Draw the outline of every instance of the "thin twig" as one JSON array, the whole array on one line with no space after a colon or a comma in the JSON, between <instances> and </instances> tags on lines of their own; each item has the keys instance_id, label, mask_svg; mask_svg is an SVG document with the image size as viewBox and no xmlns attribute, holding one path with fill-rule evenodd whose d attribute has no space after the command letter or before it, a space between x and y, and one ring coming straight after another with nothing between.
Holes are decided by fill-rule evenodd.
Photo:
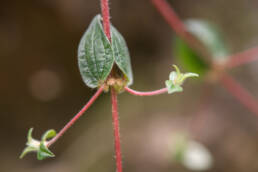
<instances>
[{"instance_id":1,"label":"thin twig","mask_svg":"<svg viewBox=\"0 0 258 172\"><path fill-rule=\"evenodd\" d=\"M232 68L246 64L258 60L258 46L256 47L254 47L239 53L232 55L229 57L229 61L226 64L226 68Z\"/></svg>"},{"instance_id":2,"label":"thin twig","mask_svg":"<svg viewBox=\"0 0 258 172\"><path fill-rule=\"evenodd\" d=\"M203 57L203 60L207 62L207 63L212 61L210 60L212 59L209 53L205 52L205 51L202 46L200 41L193 35L187 30L184 24L177 15L173 8L172 8L166 0L151 0L151 1L170 26L180 38L182 38L192 49L196 50L197 53Z\"/></svg>"},{"instance_id":3,"label":"thin twig","mask_svg":"<svg viewBox=\"0 0 258 172\"><path fill-rule=\"evenodd\" d=\"M58 140L72 125L83 115L86 110L90 107L103 91L104 86L101 86L97 91L87 103L71 120L59 131L55 137L50 140L47 144L48 148L50 146Z\"/></svg>"},{"instance_id":4,"label":"thin twig","mask_svg":"<svg viewBox=\"0 0 258 172\"><path fill-rule=\"evenodd\" d=\"M168 89L167 88L163 88L158 90L146 92L135 91L135 90L128 88L130 87L125 87L125 91L126 91L131 94L133 95L142 96L152 96L161 94L169 92L168 91Z\"/></svg>"},{"instance_id":5,"label":"thin twig","mask_svg":"<svg viewBox=\"0 0 258 172\"><path fill-rule=\"evenodd\" d=\"M230 76L225 73L224 73L220 80L221 83L232 96L233 96L242 104L252 112L256 115L258 115L258 101L247 91L235 80Z\"/></svg>"}]
</instances>

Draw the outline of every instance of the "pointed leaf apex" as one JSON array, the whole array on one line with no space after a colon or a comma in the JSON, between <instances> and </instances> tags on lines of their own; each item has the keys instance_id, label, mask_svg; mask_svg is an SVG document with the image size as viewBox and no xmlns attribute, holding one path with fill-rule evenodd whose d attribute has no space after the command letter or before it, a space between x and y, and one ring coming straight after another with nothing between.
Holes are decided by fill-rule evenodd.
<instances>
[{"instance_id":1,"label":"pointed leaf apex","mask_svg":"<svg viewBox=\"0 0 258 172\"><path fill-rule=\"evenodd\" d=\"M45 141L50 138L54 137L56 135L56 131L52 129L47 131L43 134L42 139L42 141Z\"/></svg>"},{"instance_id":2,"label":"pointed leaf apex","mask_svg":"<svg viewBox=\"0 0 258 172\"><path fill-rule=\"evenodd\" d=\"M29 143L32 139L32 136L33 128L30 128L28 132L27 139Z\"/></svg>"},{"instance_id":3,"label":"pointed leaf apex","mask_svg":"<svg viewBox=\"0 0 258 172\"><path fill-rule=\"evenodd\" d=\"M177 74L181 74L180 70L179 69L176 65L173 64L172 66L175 68Z\"/></svg>"},{"instance_id":4,"label":"pointed leaf apex","mask_svg":"<svg viewBox=\"0 0 258 172\"><path fill-rule=\"evenodd\" d=\"M168 93L171 94L177 92L182 92L183 90L183 88L181 86L186 78L193 77L198 77L199 75L195 73L185 73L185 74L180 72L179 68L175 65L172 66L175 68L175 71L172 71L169 76L169 81L168 79L165 83L168 90Z\"/></svg>"}]
</instances>

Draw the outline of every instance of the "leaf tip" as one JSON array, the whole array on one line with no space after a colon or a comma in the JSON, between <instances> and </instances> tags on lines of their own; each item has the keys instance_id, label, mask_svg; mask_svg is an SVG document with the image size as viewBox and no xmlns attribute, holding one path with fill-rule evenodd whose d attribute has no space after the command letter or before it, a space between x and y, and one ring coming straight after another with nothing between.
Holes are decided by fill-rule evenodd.
<instances>
[{"instance_id":1,"label":"leaf tip","mask_svg":"<svg viewBox=\"0 0 258 172\"><path fill-rule=\"evenodd\" d=\"M165 81L165 84L168 90L168 93L171 94L177 92L182 92L183 90L184 89L180 86L183 84L184 80L190 77L198 77L199 75L195 73L181 73L179 69L176 65L172 65L175 69L175 71L172 71L169 76L169 80Z\"/></svg>"}]
</instances>

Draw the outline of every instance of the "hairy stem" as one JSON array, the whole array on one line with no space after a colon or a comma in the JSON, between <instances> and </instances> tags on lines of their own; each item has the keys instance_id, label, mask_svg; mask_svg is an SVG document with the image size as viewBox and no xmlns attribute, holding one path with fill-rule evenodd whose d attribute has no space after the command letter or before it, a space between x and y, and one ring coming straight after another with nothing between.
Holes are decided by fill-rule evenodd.
<instances>
[{"instance_id":1,"label":"hairy stem","mask_svg":"<svg viewBox=\"0 0 258 172\"><path fill-rule=\"evenodd\" d=\"M104 31L110 42L111 42L110 26L110 20L109 7L108 0L101 0L101 7L102 11L103 25Z\"/></svg>"},{"instance_id":2,"label":"hairy stem","mask_svg":"<svg viewBox=\"0 0 258 172\"><path fill-rule=\"evenodd\" d=\"M122 172L122 161L121 152L120 139L119 122L118 110L117 99L117 94L114 88L111 88L111 92L112 110L113 128L114 130L115 148L116 162L117 172Z\"/></svg>"},{"instance_id":3,"label":"hairy stem","mask_svg":"<svg viewBox=\"0 0 258 172\"><path fill-rule=\"evenodd\" d=\"M252 112L257 115L258 115L258 101L247 91L236 81L230 76L224 73L220 81L221 81L222 84L232 96L233 96L242 104L246 107Z\"/></svg>"},{"instance_id":4,"label":"hairy stem","mask_svg":"<svg viewBox=\"0 0 258 172\"><path fill-rule=\"evenodd\" d=\"M104 86L101 86L88 102L72 119L58 132L56 136L49 141L47 145L48 147L50 146L58 140L72 125L83 115L86 110L90 107L103 91Z\"/></svg>"},{"instance_id":5,"label":"hairy stem","mask_svg":"<svg viewBox=\"0 0 258 172\"><path fill-rule=\"evenodd\" d=\"M117 99L117 94L114 88L111 88L111 92L112 110L112 117L113 121L114 137L115 150L116 160L116 164L117 172L122 172L122 163L121 150L120 141L119 122L118 112ZM110 42L111 42L110 25L110 20L109 7L108 0L101 0L101 4L103 21L103 25L104 31ZM115 74L114 73L114 67L111 72L111 75Z\"/></svg>"},{"instance_id":6,"label":"hairy stem","mask_svg":"<svg viewBox=\"0 0 258 172\"><path fill-rule=\"evenodd\" d=\"M229 61L226 63L226 67L228 68L232 68L243 65L244 64L245 64L258 60L258 45L257 47L251 48L242 52L235 54L231 56L230 57Z\"/></svg>"},{"instance_id":7,"label":"hairy stem","mask_svg":"<svg viewBox=\"0 0 258 172\"><path fill-rule=\"evenodd\" d=\"M148 92L144 92L136 91L132 89L128 88L130 87L125 87L125 91L126 91L131 94L133 95L142 96L152 96L161 94L169 92L168 91L168 90L167 88L163 88L158 90Z\"/></svg>"}]
</instances>

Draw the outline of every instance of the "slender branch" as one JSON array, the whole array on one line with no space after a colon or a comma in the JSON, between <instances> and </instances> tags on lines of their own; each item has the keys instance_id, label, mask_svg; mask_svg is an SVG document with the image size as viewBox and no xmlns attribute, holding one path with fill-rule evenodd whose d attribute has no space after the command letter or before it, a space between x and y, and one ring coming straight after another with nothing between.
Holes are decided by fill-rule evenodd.
<instances>
[{"instance_id":1,"label":"slender branch","mask_svg":"<svg viewBox=\"0 0 258 172\"><path fill-rule=\"evenodd\" d=\"M110 20L109 7L108 0L101 0L101 7L102 11L103 25L104 31L109 40L110 41L111 41L110 26Z\"/></svg>"},{"instance_id":2,"label":"slender branch","mask_svg":"<svg viewBox=\"0 0 258 172\"><path fill-rule=\"evenodd\" d=\"M211 58L209 53L205 52L201 45L201 42L194 36L190 33L187 30L184 24L177 15L173 8L172 8L166 0L151 0L151 1L170 26L176 33L177 35L187 42L190 47L197 51L197 53L203 57L206 62L210 62Z\"/></svg>"},{"instance_id":3,"label":"slender branch","mask_svg":"<svg viewBox=\"0 0 258 172\"><path fill-rule=\"evenodd\" d=\"M154 5L161 14L172 28L178 35L183 37L185 39L192 39L187 37L189 36L189 35L184 25L179 18L172 7L164 0L151 0Z\"/></svg>"},{"instance_id":4,"label":"slender branch","mask_svg":"<svg viewBox=\"0 0 258 172\"><path fill-rule=\"evenodd\" d=\"M128 88L130 87L125 87L125 91L126 91L131 94L133 95L142 96L152 96L161 94L166 93L168 92L167 88L163 88L158 90L146 92L135 91L135 90Z\"/></svg>"},{"instance_id":5,"label":"slender branch","mask_svg":"<svg viewBox=\"0 0 258 172\"><path fill-rule=\"evenodd\" d=\"M90 107L103 91L104 86L101 86L88 102L72 119L58 132L56 136L49 141L47 145L48 147L50 146L58 140L72 125L83 115L86 110Z\"/></svg>"},{"instance_id":6,"label":"slender branch","mask_svg":"<svg viewBox=\"0 0 258 172\"><path fill-rule=\"evenodd\" d=\"M258 115L258 101L247 91L236 81L230 76L225 73L224 73L220 81L222 84L231 95L233 96L242 104L252 112L256 115Z\"/></svg>"},{"instance_id":7,"label":"slender branch","mask_svg":"<svg viewBox=\"0 0 258 172\"><path fill-rule=\"evenodd\" d=\"M116 162L117 172L122 172L122 162L121 151L120 140L119 123L118 111L117 98L117 94L114 88L111 88L111 93L112 109L112 113L113 125L115 141L115 148Z\"/></svg>"},{"instance_id":8,"label":"slender branch","mask_svg":"<svg viewBox=\"0 0 258 172\"><path fill-rule=\"evenodd\" d=\"M114 88L111 88L111 92L112 110L112 117L113 121L114 137L115 146L116 164L117 172L122 172L122 163L121 150L120 141L119 122L118 113L117 98L117 94ZM104 31L110 42L111 42L110 25L110 18L109 9L108 0L101 0L102 15L103 19L103 23ZM114 68L113 68L110 75L111 77L114 73Z\"/></svg>"},{"instance_id":9,"label":"slender branch","mask_svg":"<svg viewBox=\"0 0 258 172\"><path fill-rule=\"evenodd\" d=\"M256 47L254 47L239 53L233 55L229 57L229 61L226 63L226 67L228 68L232 68L242 65L258 60L258 46Z\"/></svg>"}]
</instances>

